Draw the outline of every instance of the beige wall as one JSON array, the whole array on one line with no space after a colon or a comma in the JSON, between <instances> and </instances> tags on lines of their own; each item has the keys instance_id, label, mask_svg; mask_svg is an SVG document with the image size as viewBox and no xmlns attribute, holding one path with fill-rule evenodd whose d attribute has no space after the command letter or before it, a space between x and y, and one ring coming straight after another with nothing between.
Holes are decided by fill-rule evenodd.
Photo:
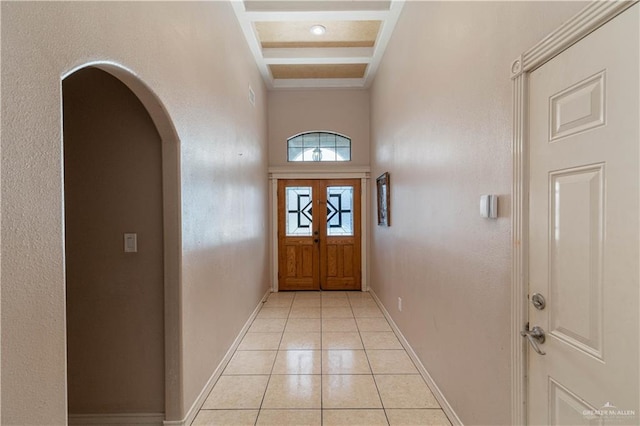
<instances>
[{"instance_id":1,"label":"beige wall","mask_svg":"<svg viewBox=\"0 0 640 426\"><path fill-rule=\"evenodd\" d=\"M387 171L391 173L391 228L374 227L372 250L372 286L464 424L510 424L510 213L512 108L510 66L512 60L584 6L580 3L536 2L407 2L385 54L371 93L372 176ZM500 194L500 219L484 220L478 215L480 194ZM397 297L403 298L403 312L397 310Z\"/></svg>"},{"instance_id":2,"label":"beige wall","mask_svg":"<svg viewBox=\"0 0 640 426\"><path fill-rule=\"evenodd\" d=\"M171 374L178 377L179 407L172 420L180 419L189 409L267 288L267 194L266 91L228 2L88 2L2 2L2 255L2 424L64 424L66 416L65 302L63 237L61 80L66 73L95 60L126 68L158 96L174 125L180 145L182 236L182 286L178 296L182 314L180 324L174 324L183 340L179 352L183 362ZM248 85L253 86L257 100L255 108L248 101ZM159 107L150 112L155 122Z\"/></svg>"},{"instance_id":3,"label":"beige wall","mask_svg":"<svg viewBox=\"0 0 640 426\"><path fill-rule=\"evenodd\" d=\"M299 133L310 131L332 131L349 136L352 140L352 161L348 163L322 163L322 167L368 166L370 158L369 144L369 92L364 90L293 90L273 91L269 93L268 107L269 123L269 166L292 166L287 162L286 145L287 139ZM308 168L315 166L308 163L303 166Z\"/></svg>"},{"instance_id":4,"label":"beige wall","mask_svg":"<svg viewBox=\"0 0 640 426\"><path fill-rule=\"evenodd\" d=\"M106 72L93 68L86 68L66 78L63 83L65 228L67 315L68 398L69 414L90 413L133 412L164 413L164 323L162 160L161 139L147 111L134 94L120 81ZM136 232L138 237L138 253L123 253L123 236L124 232Z\"/></svg>"}]
</instances>

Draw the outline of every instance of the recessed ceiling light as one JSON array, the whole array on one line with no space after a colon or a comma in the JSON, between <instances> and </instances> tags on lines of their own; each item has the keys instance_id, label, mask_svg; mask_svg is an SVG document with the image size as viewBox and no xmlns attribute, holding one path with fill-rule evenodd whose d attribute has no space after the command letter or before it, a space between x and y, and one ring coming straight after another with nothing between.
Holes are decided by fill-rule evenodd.
<instances>
[{"instance_id":1,"label":"recessed ceiling light","mask_svg":"<svg viewBox=\"0 0 640 426\"><path fill-rule=\"evenodd\" d=\"M326 32L326 27L325 27L321 25L314 25L310 28L310 32L315 35L319 36L325 34Z\"/></svg>"}]
</instances>

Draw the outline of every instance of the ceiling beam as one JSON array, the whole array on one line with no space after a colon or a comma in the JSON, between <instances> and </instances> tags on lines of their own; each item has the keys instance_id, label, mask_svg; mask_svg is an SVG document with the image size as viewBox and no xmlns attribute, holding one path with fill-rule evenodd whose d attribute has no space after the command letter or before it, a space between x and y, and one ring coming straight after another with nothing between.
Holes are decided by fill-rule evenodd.
<instances>
[{"instance_id":1,"label":"ceiling beam","mask_svg":"<svg viewBox=\"0 0 640 426\"><path fill-rule=\"evenodd\" d=\"M360 78L353 78L351 79L277 79L273 80L273 87L276 89L287 89L310 88L363 88L364 84L364 79Z\"/></svg>"},{"instance_id":2,"label":"ceiling beam","mask_svg":"<svg viewBox=\"0 0 640 426\"><path fill-rule=\"evenodd\" d=\"M369 87L372 83L378 67L382 59L383 54L390 39L405 2L405 0L392 0L388 17L382 23L374 48L373 60L367 68L364 78L364 86Z\"/></svg>"},{"instance_id":3,"label":"ceiling beam","mask_svg":"<svg viewBox=\"0 0 640 426\"><path fill-rule=\"evenodd\" d=\"M258 12L247 11L243 14L249 21L256 22L276 22L299 21L306 21L310 22L319 21L371 21L384 20L389 16L390 11L329 11L309 12L289 11L267 12L260 11Z\"/></svg>"},{"instance_id":4,"label":"ceiling beam","mask_svg":"<svg viewBox=\"0 0 640 426\"><path fill-rule=\"evenodd\" d=\"M373 48L307 48L303 49L291 48L270 48L262 50L264 60L266 64L338 64L343 63L347 64L364 63L371 63L373 54Z\"/></svg>"},{"instance_id":5,"label":"ceiling beam","mask_svg":"<svg viewBox=\"0 0 640 426\"><path fill-rule=\"evenodd\" d=\"M273 89L273 79L270 71L262 56L262 49L256 36L255 36L253 24L246 16L244 1L230 1L246 40L253 55L259 70L268 89Z\"/></svg>"},{"instance_id":6,"label":"ceiling beam","mask_svg":"<svg viewBox=\"0 0 640 426\"><path fill-rule=\"evenodd\" d=\"M282 1L258 0L245 0L244 2L246 11L269 11L274 12L281 11L301 11L306 12L329 11L370 10L389 10L390 0L371 0L373 1L361 0L356 1L348 0L334 0L330 1L324 0L312 0L296 1L286 0Z\"/></svg>"}]
</instances>

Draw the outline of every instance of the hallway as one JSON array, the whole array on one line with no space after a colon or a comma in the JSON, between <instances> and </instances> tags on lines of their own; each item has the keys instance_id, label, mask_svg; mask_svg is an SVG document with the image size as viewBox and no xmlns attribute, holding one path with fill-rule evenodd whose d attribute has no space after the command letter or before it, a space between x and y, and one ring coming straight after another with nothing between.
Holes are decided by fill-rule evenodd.
<instances>
[{"instance_id":1,"label":"hallway","mask_svg":"<svg viewBox=\"0 0 640 426\"><path fill-rule=\"evenodd\" d=\"M281 292L271 294L262 307L192 425L264 425L451 425L372 297L367 292Z\"/></svg>"},{"instance_id":2,"label":"hallway","mask_svg":"<svg viewBox=\"0 0 640 426\"><path fill-rule=\"evenodd\" d=\"M587 414L609 404L640 413L640 386L627 378L640 375L637 339L640 321L638 197L638 97L637 43L626 50L607 36L598 42L617 65L615 69L577 42L628 12L640 18L640 1L338 1L225 0L200 2L2 2L2 103L1 181L0 424L9 426L38 425L136 424L182 426L203 424L482 425L553 424L552 415L574 416L563 425L594 422ZM63 107L74 99L68 85L86 73L101 74L121 91L99 83L81 89L72 110ZM307 288L281 286L278 280L300 251L300 279L312 282ZM294 205L280 210L278 191L281 181L314 181L290 192ZM529 149L535 136L535 147L585 155L549 165L529 161L557 157ZM615 152L615 161L634 167L632 176L608 160L620 132L633 154ZM554 63L565 50L589 63L566 72ZM278 230L286 230L304 243L281 256ZM567 350L586 363L567 361L566 378L549 371ZM333 293L323 275L353 283ZM126 97L135 115L105 97ZM99 128L86 121L88 113L111 122ZM352 37L342 38L345 22L358 23ZM640 40L615 26L627 46ZM489 212L478 207L489 195L497 202ZM567 187L567 203L547 191ZM535 112L531 79L540 79ZM631 241L607 246L613 234ZM593 380L591 362L605 380ZM352 235L354 244L331 245ZM359 238L348 228L359 220ZM617 349L630 363L616 362ZM76 116L77 133L66 126Z\"/></svg>"}]
</instances>

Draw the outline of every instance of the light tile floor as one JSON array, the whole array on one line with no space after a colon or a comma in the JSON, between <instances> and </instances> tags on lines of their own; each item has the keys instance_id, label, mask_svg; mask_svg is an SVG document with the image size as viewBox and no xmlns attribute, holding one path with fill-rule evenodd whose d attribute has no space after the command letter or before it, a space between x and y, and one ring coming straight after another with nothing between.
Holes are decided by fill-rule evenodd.
<instances>
[{"instance_id":1,"label":"light tile floor","mask_svg":"<svg viewBox=\"0 0 640 426\"><path fill-rule=\"evenodd\" d=\"M195 419L193 425L449 425L449 421L371 296L365 292L282 292L270 294Z\"/></svg>"}]
</instances>

